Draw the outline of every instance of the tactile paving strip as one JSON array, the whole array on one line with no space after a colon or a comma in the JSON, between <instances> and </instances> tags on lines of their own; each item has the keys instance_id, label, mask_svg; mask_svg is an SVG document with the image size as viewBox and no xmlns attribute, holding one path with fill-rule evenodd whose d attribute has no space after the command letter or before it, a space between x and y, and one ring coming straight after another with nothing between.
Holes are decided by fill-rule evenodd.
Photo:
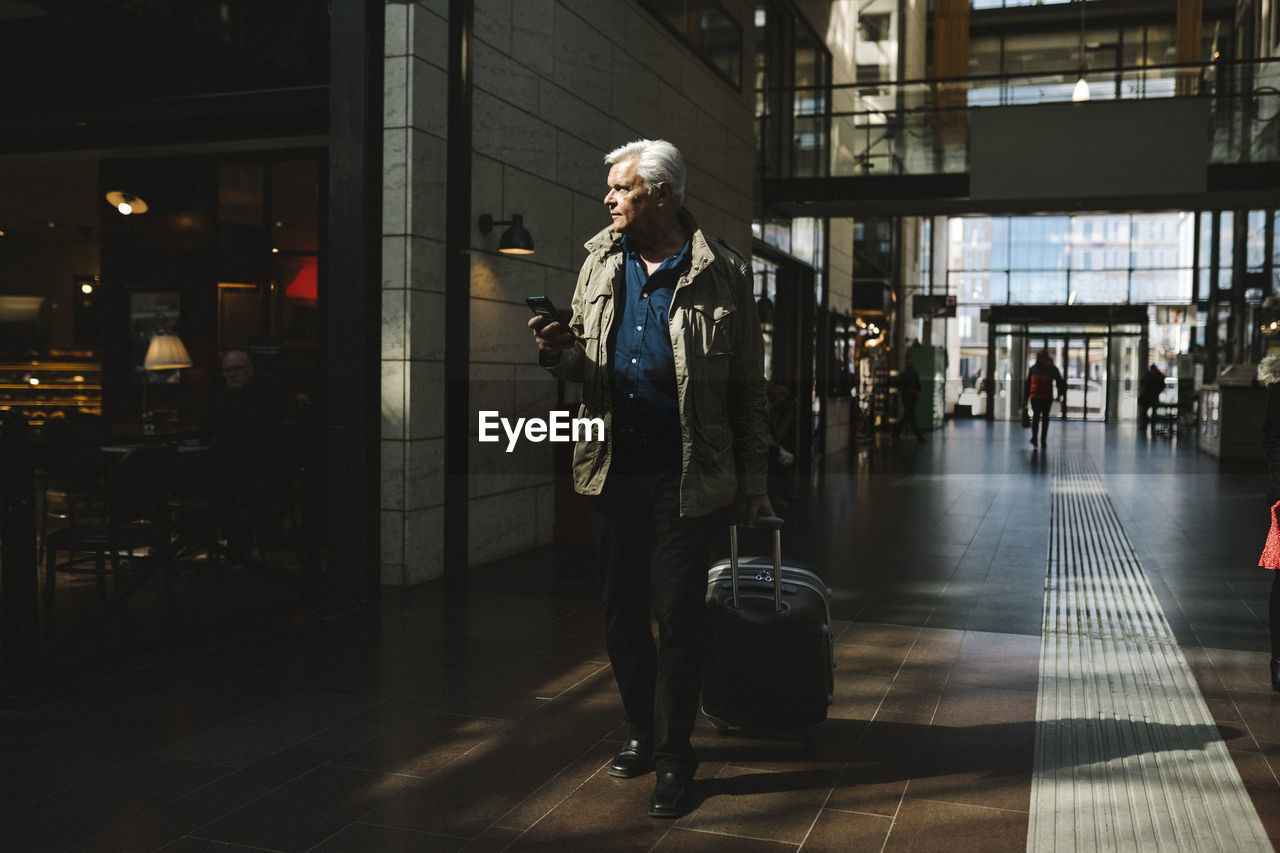
<instances>
[{"instance_id":1,"label":"tactile paving strip","mask_svg":"<svg viewBox=\"0 0 1280 853\"><path fill-rule=\"evenodd\" d=\"M1035 755L1027 849L1035 851L1270 850L1271 845L1232 760L1089 457L1081 452L1064 454L1055 465L1052 486L1052 509L1036 721Z\"/></svg>"}]
</instances>

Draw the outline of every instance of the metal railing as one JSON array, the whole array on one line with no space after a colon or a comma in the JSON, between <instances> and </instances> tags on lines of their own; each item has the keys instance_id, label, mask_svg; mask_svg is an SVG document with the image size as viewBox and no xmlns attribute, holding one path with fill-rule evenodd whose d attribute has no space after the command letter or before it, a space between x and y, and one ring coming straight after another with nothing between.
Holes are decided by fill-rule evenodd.
<instances>
[{"instance_id":1,"label":"metal railing","mask_svg":"<svg viewBox=\"0 0 1280 853\"><path fill-rule=\"evenodd\" d=\"M1086 81L1090 101L1124 101L1172 98L1204 98L1210 102L1210 164L1280 162L1280 59L1251 61L1161 65L1014 75L995 75L797 88L764 92L764 102L793 104L788 115L759 116L760 163L764 177L807 177L963 173L969 170L969 116L973 110L1073 101L1080 78ZM775 150L789 144L790 151Z\"/></svg>"}]
</instances>

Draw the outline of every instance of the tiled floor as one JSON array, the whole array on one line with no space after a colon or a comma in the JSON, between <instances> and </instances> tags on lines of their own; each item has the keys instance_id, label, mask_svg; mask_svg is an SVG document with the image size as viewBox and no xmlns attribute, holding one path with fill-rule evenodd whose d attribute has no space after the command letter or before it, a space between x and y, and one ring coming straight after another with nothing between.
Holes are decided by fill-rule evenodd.
<instances>
[{"instance_id":1,"label":"tiled floor","mask_svg":"<svg viewBox=\"0 0 1280 853\"><path fill-rule=\"evenodd\" d=\"M602 770L625 734L585 562L550 549L477 570L465 596L432 586L385 596L380 626L313 622L281 610L180 649L156 650L64 679L43 702L9 699L0 710L0 850L67 850L633 850L684 851L1021 850L1026 846L1049 506L1047 454L1032 455L1017 425L955 422L921 445L875 448L816 477L803 504L788 508L787 553L817 564L836 591L837 695L830 717L812 740L721 737L702 720L697 811L676 822L654 821L644 813L653 777L617 781ZM1273 840L1280 835L1280 699L1266 681L1266 605L1269 578L1253 566L1265 532L1264 477L1255 465L1221 465L1186 443L1141 438L1129 427L1055 424L1055 436L1087 447Z\"/></svg>"}]
</instances>

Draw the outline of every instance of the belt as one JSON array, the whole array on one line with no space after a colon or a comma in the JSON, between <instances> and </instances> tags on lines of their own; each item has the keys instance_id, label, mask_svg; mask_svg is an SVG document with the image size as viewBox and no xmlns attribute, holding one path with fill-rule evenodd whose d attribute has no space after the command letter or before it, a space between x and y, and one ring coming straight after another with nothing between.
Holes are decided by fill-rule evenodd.
<instances>
[{"instance_id":1,"label":"belt","mask_svg":"<svg viewBox=\"0 0 1280 853\"><path fill-rule=\"evenodd\" d=\"M615 443L621 446L663 448L678 447L681 442L681 436L679 432L666 429L618 428L613 431L613 438Z\"/></svg>"}]
</instances>

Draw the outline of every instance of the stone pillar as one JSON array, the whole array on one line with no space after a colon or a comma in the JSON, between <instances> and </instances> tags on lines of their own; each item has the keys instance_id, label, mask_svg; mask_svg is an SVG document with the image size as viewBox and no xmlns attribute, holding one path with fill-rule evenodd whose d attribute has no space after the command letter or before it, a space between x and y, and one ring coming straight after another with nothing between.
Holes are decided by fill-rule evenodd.
<instances>
[{"instance_id":1,"label":"stone pillar","mask_svg":"<svg viewBox=\"0 0 1280 853\"><path fill-rule=\"evenodd\" d=\"M385 585L411 585L442 576L443 508L443 420L444 370L443 355L447 49L447 3L422 1L386 4L384 150L381 495L381 580Z\"/></svg>"}]
</instances>

